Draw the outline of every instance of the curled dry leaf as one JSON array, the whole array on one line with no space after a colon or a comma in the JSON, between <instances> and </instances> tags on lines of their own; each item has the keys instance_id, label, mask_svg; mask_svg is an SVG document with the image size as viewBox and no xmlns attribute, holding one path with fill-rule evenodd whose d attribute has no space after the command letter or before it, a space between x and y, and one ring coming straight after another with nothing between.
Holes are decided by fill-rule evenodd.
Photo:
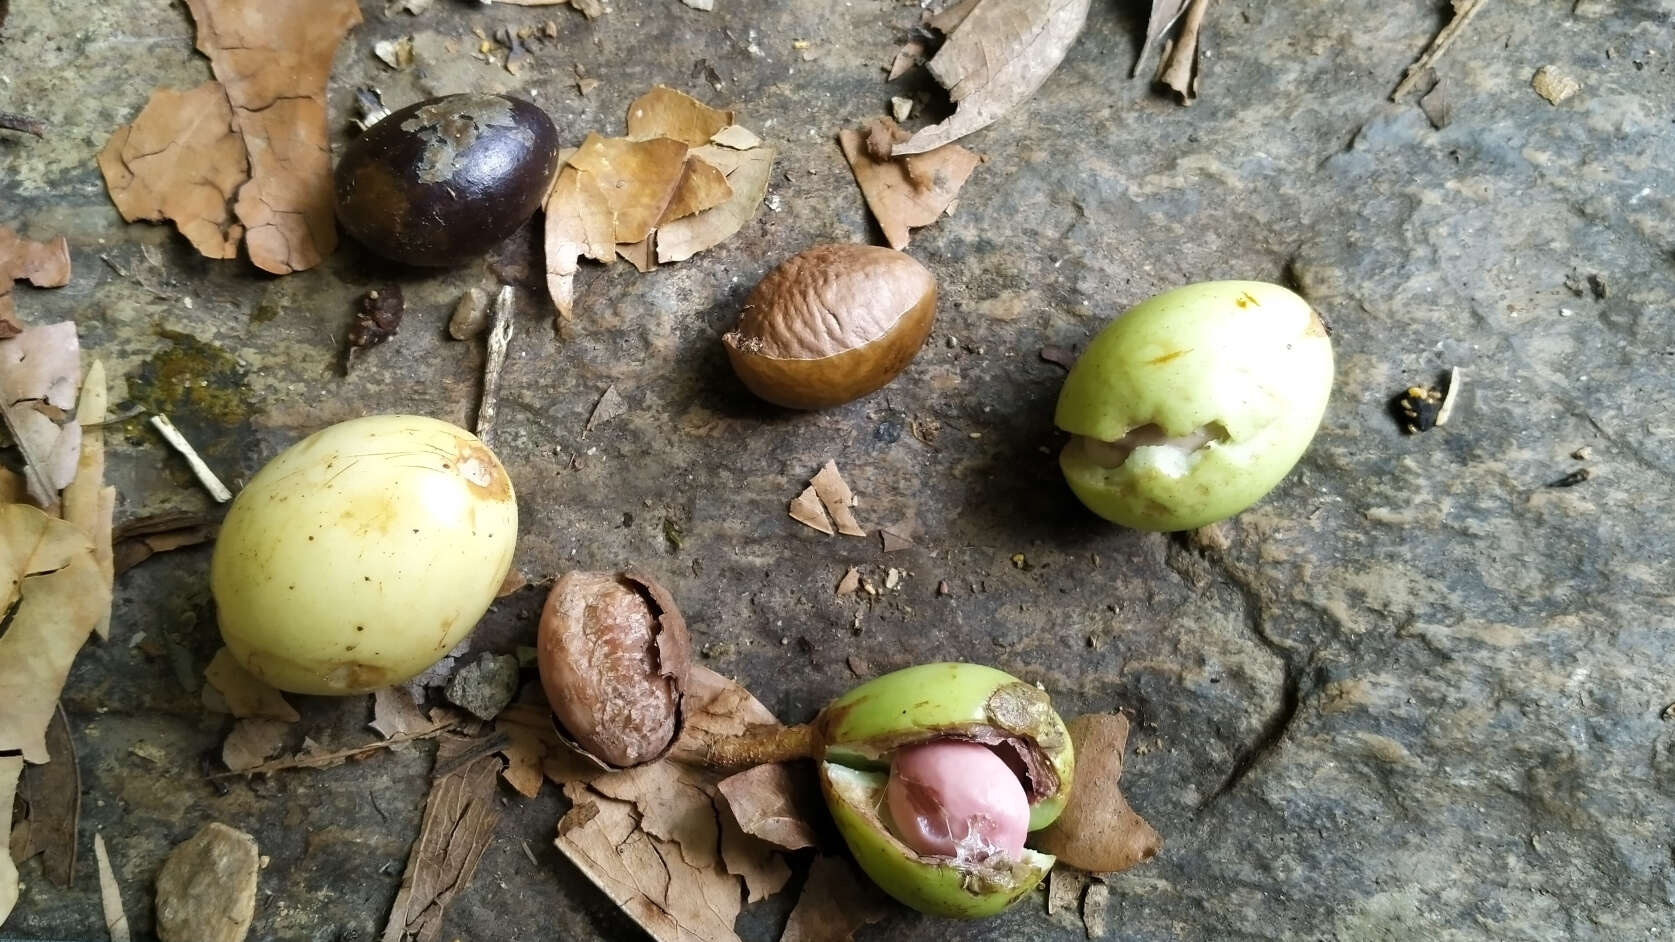
<instances>
[{"instance_id":1,"label":"curled dry leaf","mask_svg":"<svg viewBox=\"0 0 1675 942\"><path fill-rule=\"evenodd\" d=\"M252 675L239 665L229 650L224 647L217 651L205 671L206 693L213 689L220 697L228 712L237 718L257 718L275 720L286 723L296 723L300 717L277 689Z\"/></svg>"},{"instance_id":2,"label":"curled dry leaf","mask_svg":"<svg viewBox=\"0 0 1675 942\"><path fill-rule=\"evenodd\" d=\"M104 485L105 460L103 442L103 424L106 419L108 396L103 362L96 359L86 373L77 407L76 424L82 428L78 462L74 477L63 490L63 517L87 534L108 589L114 585L112 520L115 503L115 488ZM110 621L108 612L94 628L101 638L108 638Z\"/></svg>"},{"instance_id":3,"label":"curled dry leaf","mask_svg":"<svg viewBox=\"0 0 1675 942\"><path fill-rule=\"evenodd\" d=\"M1177 94L1183 105L1190 105L1197 95L1199 52L1199 34L1209 0L1192 0L1178 34L1165 50L1159 71L1158 80Z\"/></svg>"},{"instance_id":4,"label":"curled dry leaf","mask_svg":"<svg viewBox=\"0 0 1675 942\"><path fill-rule=\"evenodd\" d=\"M245 228L235 220L231 204L240 187L250 178L245 142L234 126L232 109L222 85L212 80L186 91L159 88L132 122L116 129L97 158L109 195L125 221L171 221L196 250L209 258L234 258Z\"/></svg>"},{"instance_id":5,"label":"curled dry leaf","mask_svg":"<svg viewBox=\"0 0 1675 942\"><path fill-rule=\"evenodd\" d=\"M791 914L779 942L850 942L858 929L885 918L889 905L882 893L870 881L858 876L852 863L846 858L821 855L815 858L801 896Z\"/></svg>"},{"instance_id":6,"label":"curled dry leaf","mask_svg":"<svg viewBox=\"0 0 1675 942\"><path fill-rule=\"evenodd\" d=\"M958 106L954 115L941 123L921 130L893 148L895 154L917 154L933 150L988 126L1033 94L1056 69L1083 28L1091 0L979 0L953 29L946 43L930 61L928 68Z\"/></svg>"},{"instance_id":7,"label":"curled dry leaf","mask_svg":"<svg viewBox=\"0 0 1675 942\"><path fill-rule=\"evenodd\" d=\"M245 228L245 246L253 264L276 275L312 268L336 247L336 236L324 90L336 48L346 32L362 20L355 0L290 0L283 16L275 17L270 6L234 0L186 0L197 26L197 48L206 54L232 108L233 119L249 159L250 179L239 190L233 211Z\"/></svg>"},{"instance_id":8,"label":"curled dry leaf","mask_svg":"<svg viewBox=\"0 0 1675 942\"><path fill-rule=\"evenodd\" d=\"M835 531L829 518L821 504L814 487L810 484L795 498L790 502L788 514L794 520L827 535L833 535Z\"/></svg>"},{"instance_id":9,"label":"curled dry leaf","mask_svg":"<svg viewBox=\"0 0 1675 942\"><path fill-rule=\"evenodd\" d=\"M668 207L681 181L689 147L682 142L668 138L633 140L625 138L605 138L591 132L568 162L570 166L593 175L599 181L612 217L613 241L620 244L638 242L647 238Z\"/></svg>"},{"instance_id":10,"label":"curled dry leaf","mask_svg":"<svg viewBox=\"0 0 1675 942\"><path fill-rule=\"evenodd\" d=\"M1145 38L1132 70L1131 78L1139 75L1149 52L1185 11L1191 0L1152 0Z\"/></svg>"},{"instance_id":11,"label":"curled dry leaf","mask_svg":"<svg viewBox=\"0 0 1675 942\"><path fill-rule=\"evenodd\" d=\"M1074 718L1066 724L1074 745L1078 764L1075 787L1063 812L1055 823L1037 835L1032 843L1038 850L1058 857L1060 863L1091 872L1112 872L1125 870L1153 857L1162 847L1162 839L1156 831L1128 805L1119 788L1129 724L1125 716L1117 714L1093 714Z\"/></svg>"},{"instance_id":12,"label":"curled dry leaf","mask_svg":"<svg viewBox=\"0 0 1675 942\"><path fill-rule=\"evenodd\" d=\"M444 737L435 755L437 772L425 803L419 834L412 847L391 912L380 942L433 942L441 933L445 908L454 897L465 890L491 838L502 812L494 789L501 762L494 754L483 754L467 759L478 742L467 737Z\"/></svg>"},{"instance_id":13,"label":"curled dry leaf","mask_svg":"<svg viewBox=\"0 0 1675 942\"><path fill-rule=\"evenodd\" d=\"M7 706L0 714L0 754L18 752L31 764L49 761L45 735L73 659L98 621L109 611L110 597L87 539L76 527L24 504L0 505L0 612L11 612L10 623L0 638L0 702Z\"/></svg>"},{"instance_id":14,"label":"curled dry leaf","mask_svg":"<svg viewBox=\"0 0 1675 942\"><path fill-rule=\"evenodd\" d=\"M729 238L755 217L765 197L776 151L763 145L737 152L728 146L708 145L694 149L693 157L713 166L725 175L731 196L716 207L674 221L659 228L656 240L656 260L661 264L682 261Z\"/></svg>"},{"instance_id":15,"label":"curled dry leaf","mask_svg":"<svg viewBox=\"0 0 1675 942\"><path fill-rule=\"evenodd\" d=\"M709 142L735 150L749 150L762 144L761 138L748 129L738 125L729 125L714 134Z\"/></svg>"},{"instance_id":16,"label":"curled dry leaf","mask_svg":"<svg viewBox=\"0 0 1675 942\"><path fill-rule=\"evenodd\" d=\"M14 280L26 280L38 288L60 287L68 283L71 275L71 261L66 240L62 235L45 242L36 242L19 237L13 230L0 225L0 339L16 336L23 328L15 319L15 310L11 295Z\"/></svg>"},{"instance_id":17,"label":"curled dry leaf","mask_svg":"<svg viewBox=\"0 0 1675 942\"><path fill-rule=\"evenodd\" d=\"M508 760L502 775L520 794L532 798L538 795L544 779L548 757L568 751L561 743L554 727L550 709L543 700L537 703L517 703L501 712L495 719L495 732L506 737L507 744L498 752Z\"/></svg>"},{"instance_id":18,"label":"curled dry leaf","mask_svg":"<svg viewBox=\"0 0 1675 942\"><path fill-rule=\"evenodd\" d=\"M113 528L113 566L115 574L119 575L155 554L210 542L216 537L220 523L214 518L202 513L171 511L133 519Z\"/></svg>"},{"instance_id":19,"label":"curled dry leaf","mask_svg":"<svg viewBox=\"0 0 1675 942\"><path fill-rule=\"evenodd\" d=\"M280 720L262 719L238 719L222 744L222 761L229 770L237 772L247 771L260 765L283 747L286 736L292 724Z\"/></svg>"},{"instance_id":20,"label":"curled dry leaf","mask_svg":"<svg viewBox=\"0 0 1675 942\"><path fill-rule=\"evenodd\" d=\"M889 117L878 118L863 130L844 129L838 137L844 154L867 203L891 247L900 250L910 243L910 230L932 224L944 214L981 158L957 144L947 144L920 155L889 157L892 147L910 137Z\"/></svg>"}]
</instances>

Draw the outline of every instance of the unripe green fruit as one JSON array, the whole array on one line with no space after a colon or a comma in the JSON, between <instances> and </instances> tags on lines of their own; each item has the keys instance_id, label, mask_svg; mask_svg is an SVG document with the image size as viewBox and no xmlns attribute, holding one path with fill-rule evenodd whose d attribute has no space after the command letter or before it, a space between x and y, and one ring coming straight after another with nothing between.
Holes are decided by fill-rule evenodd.
<instances>
[{"instance_id":1,"label":"unripe green fruit","mask_svg":"<svg viewBox=\"0 0 1675 942\"><path fill-rule=\"evenodd\" d=\"M1323 416L1333 380L1333 352L1324 323L1305 300L1283 287L1259 282L1228 281L1195 284L1165 292L1129 309L1095 338L1070 371L1058 401L1055 424L1076 436L1061 454L1060 465L1071 488L1085 505L1105 519L1136 529L1162 531L1193 529L1230 517L1260 500L1284 478L1308 447Z\"/></svg>"}]
</instances>

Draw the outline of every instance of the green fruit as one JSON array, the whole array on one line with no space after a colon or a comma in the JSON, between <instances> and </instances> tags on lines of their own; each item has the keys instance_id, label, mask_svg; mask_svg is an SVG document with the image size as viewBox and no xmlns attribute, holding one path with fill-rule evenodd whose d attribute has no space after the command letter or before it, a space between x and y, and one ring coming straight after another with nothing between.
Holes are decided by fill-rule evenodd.
<instances>
[{"instance_id":1,"label":"green fruit","mask_svg":"<svg viewBox=\"0 0 1675 942\"><path fill-rule=\"evenodd\" d=\"M1069 485L1083 503L1105 519L1137 529L1163 531L1192 529L1232 516L1262 498L1282 480L1305 451L1322 419L1333 380L1333 350L1321 317L1301 297L1275 284L1235 281L1194 284L1160 294L1128 310L1095 338L1068 374L1057 405L1055 424L1076 436L1061 454L1060 463Z\"/></svg>"},{"instance_id":2,"label":"green fruit","mask_svg":"<svg viewBox=\"0 0 1675 942\"><path fill-rule=\"evenodd\" d=\"M1029 830L1044 828L1059 816L1069 795L1075 764L1073 747L1063 722L1040 689L999 670L976 664L942 663L915 666L873 679L832 702L815 723L821 747L819 773L828 806L853 855L869 876L892 896L922 912L953 917L977 917L1001 911L1032 888L1052 865L1054 858L1027 850L1020 860L972 868L957 866L950 859L921 856L901 842L879 816L892 753L905 746L941 739L965 739L987 744L1018 770L1031 801Z\"/></svg>"}]
</instances>

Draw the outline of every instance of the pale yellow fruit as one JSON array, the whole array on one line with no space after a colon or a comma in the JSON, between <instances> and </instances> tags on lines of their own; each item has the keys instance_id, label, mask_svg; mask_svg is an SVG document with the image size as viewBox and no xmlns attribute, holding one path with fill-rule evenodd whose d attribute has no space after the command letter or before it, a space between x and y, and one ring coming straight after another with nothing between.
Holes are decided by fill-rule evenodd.
<instances>
[{"instance_id":1,"label":"pale yellow fruit","mask_svg":"<svg viewBox=\"0 0 1675 942\"><path fill-rule=\"evenodd\" d=\"M342 422L309 436L271 460L236 498L221 529L210 568L222 637L235 658L251 673L279 689L308 694L353 694L406 681L435 663L471 631L494 598L511 564L516 540L517 510L511 481L495 455L475 435L443 421L411 415L379 415Z\"/></svg>"}]
</instances>

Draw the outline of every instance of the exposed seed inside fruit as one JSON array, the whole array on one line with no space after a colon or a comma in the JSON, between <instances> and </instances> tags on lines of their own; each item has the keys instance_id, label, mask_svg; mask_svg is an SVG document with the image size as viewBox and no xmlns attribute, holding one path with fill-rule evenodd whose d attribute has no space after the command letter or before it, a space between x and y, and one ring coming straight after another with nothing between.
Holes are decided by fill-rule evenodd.
<instances>
[{"instance_id":1,"label":"exposed seed inside fruit","mask_svg":"<svg viewBox=\"0 0 1675 942\"><path fill-rule=\"evenodd\" d=\"M885 797L892 825L905 844L920 853L953 858L958 862L977 862L1000 854L1016 860L1022 852L1029 822L1029 801L1020 780L1001 758L982 744L953 740L945 740L901 749L894 757Z\"/></svg>"}]
</instances>

